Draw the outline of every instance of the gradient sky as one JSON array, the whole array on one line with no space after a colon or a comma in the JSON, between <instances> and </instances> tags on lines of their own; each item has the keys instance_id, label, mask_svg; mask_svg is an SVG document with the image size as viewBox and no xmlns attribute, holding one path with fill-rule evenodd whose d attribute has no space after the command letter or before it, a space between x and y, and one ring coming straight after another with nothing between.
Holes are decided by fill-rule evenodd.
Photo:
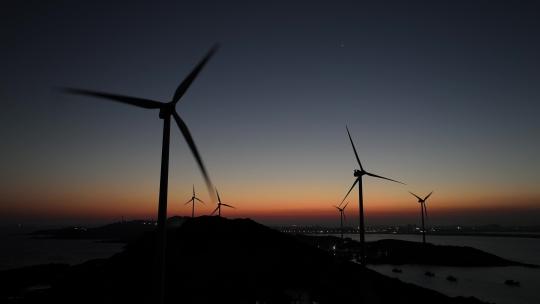
<instances>
[{"instance_id":1,"label":"gradient sky","mask_svg":"<svg viewBox=\"0 0 540 304\"><path fill-rule=\"evenodd\" d=\"M406 182L407 187L379 180L365 180L366 224L417 223L419 206L407 190L423 194L436 191L428 204L432 224L535 224L540 216L540 6L533 1L396 1L188 1L172 4L130 1L129 5L104 1L3 1L0 8L0 83L1 121L0 220L4 223L95 223L115 220L156 217L162 125L157 112L89 98L60 94L55 87L72 86L169 101L177 85L215 41L223 46L176 107L192 131L213 180L224 200L239 209L223 211L227 217L250 217L268 224L337 224L339 214L330 206L339 202L351 184L356 163L344 127L349 126L365 169ZM184 205L195 183L202 199L209 200L199 171L178 129L172 129L169 214L188 215L191 209ZM357 191L350 198L349 221L357 212ZM208 205L198 211L208 213L214 208Z\"/></svg>"}]
</instances>

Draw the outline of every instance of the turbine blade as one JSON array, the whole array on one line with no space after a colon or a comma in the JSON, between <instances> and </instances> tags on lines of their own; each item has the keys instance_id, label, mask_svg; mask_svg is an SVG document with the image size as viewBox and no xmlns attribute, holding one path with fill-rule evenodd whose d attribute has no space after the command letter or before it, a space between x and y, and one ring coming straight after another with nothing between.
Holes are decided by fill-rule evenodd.
<instances>
[{"instance_id":1,"label":"turbine blade","mask_svg":"<svg viewBox=\"0 0 540 304\"><path fill-rule=\"evenodd\" d=\"M195 79L206 64L217 50L219 46L216 44L211 48L205 56L182 82L177 88L172 99L172 103L176 104L185 93Z\"/></svg>"},{"instance_id":2,"label":"turbine blade","mask_svg":"<svg viewBox=\"0 0 540 304\"><path fill-rule=\"evenodd\" d=\"M213 215L217 212L215 211L218 211L219 207L219 206L215 208L214 211L209 215Z\"/></svg>"},{"instance_id":3,"label":"turbine blade","mask_svg":"<svg viewBox=\"0 0 540 304\"><path fill-rule=\"evenodd\" d=\"M337 210L341 210L338 206L334 206Z\"/></svg>"},{"instance_id":4,"label":"turbine blade","mask_svg":"<svg viewBox=\"0 0 540 304\"><path fill-rule=\"evenodd\" d=\"M97 98L107 99L121 103L127 104L143 108L150 109L159 109L164 103L152 100L140 98L108 93L88 90L83 89L69 88L65 88L62 90L66 93L78 95L89 96Z\"/></svg>"},{"instance_id":5,"label":"turbine blade","mask_svg":"<svg viewBox=\"0 0 540 304\"><path fill-rule=\"evenodd\" d=\"M175 110L172 114L190 149L192 153L195 158L205 180L207 188L211 198L213 197L212 193L214 188L211 181L203 162L203 161L199 153L193 138L186 124L180 117Z\"/></svg>"},{"instance_id":6,"label":"turbine blade","mask_svg":"<svg viewBox=\"0 0 540 304\"><path fill-rule=\"evenodd\" d=\"M192 199L191 199L187 201L184 205L186 205L192 202Z\"/></svg>"},{"instance_id":7,"label":"turbine blade","mask_svg":"<svg viewBox=\"0 0 540 304\"><path fill-rule=\"evenodd\" d=\"M347 131L348 135L349 138L354 152L356 158L361 170L363 171L364 170L361 163L354 144L349 131L348 127L346 126Z\"/></svg>"},{"instance_id":8,"label":"turbine blade","mask_svg":"<svg viewBox=\"0 0 540 304\"><path fill-rule=\"evenodd\" d=\"M367 175L374 177L383 179L391 181L405 185L404 183L399 181L388 178L374 174L366 172L366 176Z\"/></svg>"},{"instance_id":9,"label":"turbine blade","mask_svg":"<svg viewBox=\"0 0 540 304\"><path fill-rule=\"evenodd\" d=\"M422 200L419 196L409 191L409 193L416 197L418 200Z\"/></svg>"},{"instance_id":10,"label":"turbine blade","mask_svg":"<svg viewBox=\"0 0 540 304\"><path fill-rule=\"evenodd\" d=\"M424 199L424 202L426 200L432 195L433 191L429 193Z\"/></svg>"},{"instance_id":11,"label":"turbine blade","mask_svg":"<svg viewBox=\"0 0 540 304\"><path fill-rule=\"evenodd\" d=\"M216 187L216 192L219 204L220 202L221 204L221 202L218 190L217 189Z\"/></svg>"},{"instance_id":12,"label":"turbine blade","mask_svg":"<svg viewBox=\"0 0 540 304\"><path fill-rule=\"evenodd\" d=\"M193 184L193 197L195 197L195 189Z\"/></svg>"},{"instance_id":13,"label":"turbine blade","mask_svg":"<svg viewBox=\"0 0 540 304\"><path fill-rule=\"evenodd\" d=\"M423 203L424 213L426 218L426 222L428 217L427 211L427 208L425 202Z\"/></svg>"},{"instance_id":14,"label":"turbine blade","mask_svg":"<svg viewBox=\"0 0 540 304\"><path fill-rule=\"evenodd\" d=\"M203 201L196 197L193 198L203 204L205 204L204 201Z\"/></svg>"},{"instance_id":15,"label":"turbine blade","mask_svg":"<svg viewBox=\"0 0 540 304\"><path fill-rule=\"evenodd\" d=\"M236 208L234 207L233 206L223 203L220 205L232 208Z\"/></svg>"},{"instance_id":16,"label":"turbine blade","mask_svg":"<svg viewBox=\"0 0 540 304\"><path fill-rule=\"evenodd\" d=\"M342 208L342 210L346 210L345 209L349 203L348 201Z\"/></svg>"},{"instance_id":17,"label":"turbine blade","mask_svg":"<svg viewBox=\"0 0 540 304\"><path fill-rule=\"evenodd\" d=\"M343 199L341 203L342 204L345 200L349 194L353 189L358 182L359 182L359 178L357 178L354 182L349 190Z\"/></svg>"}]
</instances>

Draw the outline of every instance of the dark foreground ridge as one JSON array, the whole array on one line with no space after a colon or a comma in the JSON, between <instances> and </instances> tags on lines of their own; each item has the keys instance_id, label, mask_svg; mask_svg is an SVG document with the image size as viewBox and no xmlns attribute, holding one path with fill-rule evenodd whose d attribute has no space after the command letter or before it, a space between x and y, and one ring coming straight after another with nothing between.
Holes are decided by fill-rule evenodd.
<instances>
[{"instance_id":1,"label":"dark foreground ridge","mask_svg":"<svg viewBox=\"0 0 540 304\"><path fill-rule=\"evenodd\" d=\"M168 230L166 303L268 303L378 303L483 303L473 298L451 297L387 277L353 263L335 257L327 252L300 241L296 237L278 232L248 219L227 220L223 218L206 216L187 220L182 224L174 226ZM54 265L39 266L0 272L1 303L155 303L152 290L155 244L154 233L148 233L138 240L129 243L124 251L108 259L93 260L76 266Z\"/></svg>"},{"instance_id":2,"label":"dark foreground ridge","mask_svg":"<svg viewBox=\"0 0 540 304\"><path fill-rule=\"evenodd\" d=\"M372 242L366 242L368 264L392 264L396 265L407 264L466 267L524 266L529 267L539 267L535 265L521 263L505 259L497 256L471 247L463 246L433 245L433 244L389 239ZM76 226L57 229L35 231L29 235L35 238L74 239L98 240L104 242L113 242L128 243L136 240L144 234L155 230L155 222L143 220L132 220L134 221L119 222L92 228ZM342 239L335 236L321 236L296 233L294 235L301 240L316 247L327 251L335 256L350 260L354 259L359 254L359 243L349 238ZM185 221L191 218L174 216L168 219L169 226L178 226Z\"/></svg>"},{"instance_id":3,"label":"dark foreground ridge","mask_svg":"<svg viewBox=\"0 0 540 304\"><path fill-rule=\"evenodd\" d=\"M511 261L475 248L464 246L437 245L426 243L388 239L371 242L366 243L367 262L370 264L389 264L398 265L409 264L443 266L466 267L486 267L509 266L539 267L536 265L528 264ZM329 252L344 259L349 260L355 259L359 251L360 243L349 238L342 239L334 236L326 236L296 235L299 239L311 245Z\"/></svg>"}]
</instances>

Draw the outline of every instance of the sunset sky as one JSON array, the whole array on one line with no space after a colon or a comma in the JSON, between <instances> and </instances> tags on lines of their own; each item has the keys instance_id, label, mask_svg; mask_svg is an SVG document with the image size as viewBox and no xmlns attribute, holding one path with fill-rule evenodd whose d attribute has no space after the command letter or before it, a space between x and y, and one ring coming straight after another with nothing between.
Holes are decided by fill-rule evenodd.
<instances>
[{"instance_id":1,"label":"sunset sky","mask_svg":"<svg viewBox=\"0 0 540 304\"><path fill-rule=\"evenodd\" d=\"M216 41L222 45L176 108L189 126L222 199L238 208L223 210L226 217L250 217L267 224L338 224L338 212L331 206L339 203L352 183L356 163L344 125L348 125L365 169L404 182L406 186L375 179L364 179L366 224L401 224L418 222L419 206L407 190L423 195L435 191L427 205L431 224L484 224L527 225L539 223L540 203L540 6L530 1L393 1L194 1L172 4L133 1L128 5L106 1L3 1L0 10L0 101L1 145L0 156L0 223L104 223L125 218L156 218L163 123L156 112L90 98L62 94L57 87L78 87L166 101L170 100L175 88ZM208 215L213 209L201 175L176 125L172 130L169 194L169 215L190 215L189 200L193 183L207 204L196 211ZM357 190L349 197L348 221L357 223Z\"/></svg>"}]
</instances>

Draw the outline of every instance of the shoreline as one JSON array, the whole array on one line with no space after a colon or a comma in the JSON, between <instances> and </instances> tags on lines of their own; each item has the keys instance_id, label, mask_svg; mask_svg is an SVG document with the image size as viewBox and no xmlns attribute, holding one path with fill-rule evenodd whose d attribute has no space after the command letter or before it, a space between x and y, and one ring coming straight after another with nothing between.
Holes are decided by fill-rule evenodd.
<instances>
[{"instance_id":1,"label":"shoreline","mask_svg":"<svg viewBox=\"0 0 540 304\"><path fill-rule=\"evenodd\" d=\"M426 238L428 236L470 236L493 237L501 237L524 238L531 238L536 239L540 238L540 234L532 233L522 233L518 234L509 232L507 233L494 232L478 233L453 233L449 232L447 233L430 233L426 234ZM410 235L422 237L420 233L396 233L374 232L368 232L366 231L365 235ZM302 233L308 235L316 235L325 236L323 235L339 236L341 232L332 232L318 233L315 232L311 233ZM344 235L357 235L359 232L345 232Z\"/></svg>"}]
</instances>

